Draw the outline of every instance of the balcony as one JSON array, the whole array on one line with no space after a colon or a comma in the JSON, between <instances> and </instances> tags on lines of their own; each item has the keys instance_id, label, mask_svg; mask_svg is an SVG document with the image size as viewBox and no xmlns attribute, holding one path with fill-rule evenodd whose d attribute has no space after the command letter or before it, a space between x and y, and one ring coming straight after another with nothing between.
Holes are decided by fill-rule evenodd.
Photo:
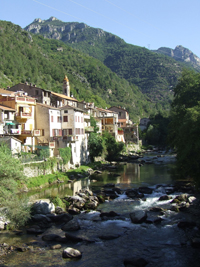
<instances>
[{"instance_id":1,"label":"balcony","mask_svg":"<svg viewBox=\"0 0 200 267\"><path fill-rule=\"evenodd\" d=\"M16 135L14 134L19 135L21 134L21 129L11 129L13 128L9 129L10 133Z\"/></svg>"},{"instance_id":2,"label":"balcony","mask_svg":"<svg viewBox=\"0 0 200 267\"><path fill-rule=\"evenodd\" d=\"M85 128L85 133L89 133L94 132L94 127L92 126L88 126L86 127Z\"/></svg>"},{"instance_id":3,"label":"balcony","mask_svg":"<svg viewBox=\"0 0 200 267\"><path fill-rule=\"evenodd\" d=\"M90 115L85 113L84 114L84 120L90 120Z\"/></svg>"},{"instance_id":4,"label":"balcony","mask_svg":"<svg viewBox=\"0 0 200 267\"><path fill-rule=\"evenodd\" d=\"M28 119L32 118L32 113L18 112L20 113L16 113L16 118L19 119Z\"/></svg>"},{"instance_id":5,"label":"balcony","mask_svg":"<svg viewBox=\"0 0 200 267\"><path fill-rule=\"evenodd\" d=\"M24 102L28 103L35 104L36 100L32 98L24 96L19 96L17 97L16 98L16 102Z\"/></svg>"},{"instance_id":6,"label":"balcony","mask_svg":"<svg viewBox=\"0 0 200 267\"><path fill-rule=\"evenodd\" d=\"M31 130L21 130L21 135L26 136L33 136L33 131Z\"/></svg>"},{"instance_id":7,"label":"balcony","mask_svg":"<svg viewBox=\"0 0 200 267\"><path fill-rule=\"evenodd\" d=\"M78 141L78 136L72 135L68 136L63 136L63 140L69 142L74 142Z\"/></svg>"}]
</instances>

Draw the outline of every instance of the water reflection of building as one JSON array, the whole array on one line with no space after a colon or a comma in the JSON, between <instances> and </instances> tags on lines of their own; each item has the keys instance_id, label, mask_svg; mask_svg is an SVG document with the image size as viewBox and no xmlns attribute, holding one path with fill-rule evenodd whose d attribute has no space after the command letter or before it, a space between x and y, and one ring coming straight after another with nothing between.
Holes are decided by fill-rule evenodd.
<instances>
[{"instance_id":1,"label":"water reflection of building","mask_svg":"<svg viewBox=\"0 0 200 267\"><path fill-rule=\"evenodd\" d=\"M90 179L83 179L85 180L80 180L76 181L72 184L73 192L73 196L82 189L85 188L89 188L90 183Z\"/></svg>"},{"instance_id":2,"label":"water reflection of building","mask_svg":"<svg viewBox=\"0 0 200 267\"><path fill-rule=\"evenodd\" d=\"M118 177L117 182L117 183L130 184L135 182L136 181L140 181L140 166L138 164L128 163L126 163L128 164L124 166L124 170L122 174Z\"/></svg>"}]
</instances>

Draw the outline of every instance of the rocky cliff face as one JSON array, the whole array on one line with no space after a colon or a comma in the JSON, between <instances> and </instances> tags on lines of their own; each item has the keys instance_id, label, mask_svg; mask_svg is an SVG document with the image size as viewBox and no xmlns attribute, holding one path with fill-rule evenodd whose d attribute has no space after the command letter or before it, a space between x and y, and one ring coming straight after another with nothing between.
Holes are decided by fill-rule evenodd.
<instances>
[{"instance_id":1,"label":"rocky cliff face","mask_svg":"<svg viewBox=\"0 0 200 267\"><path fill-rule=\"evenodd\" d=\"M171 57L178 61L180 61L184 62L191 63L192 66L199 69L200 67L200 58L197 57L193 52L186 48L180 45L179 45L175 47L175 49L168 48L164 47L159 48L158 50L154 50L153 52L160 53Z\"/></svg>"},{"instance_id":2,"label":"rocky cliff face","mask_svg":"<svg viewBox=\"0 0 200 267\"><path fill-rule=\"evenodd\" d=\"M78 23L74 22L70 23L63 22L59 20L54 17L52 17L47 20L36 19L29 25L24 29L35 34L40 34L47 38L61 40L65 42L65 41L76 42L82 41L84 37L83 36L83 31L88 28L90 28L89 26L83 23ZM99 29L95 29L97 30L96 36L102 36L103 33L104 35L104 31Z\"/></svg>"}]
</instances>

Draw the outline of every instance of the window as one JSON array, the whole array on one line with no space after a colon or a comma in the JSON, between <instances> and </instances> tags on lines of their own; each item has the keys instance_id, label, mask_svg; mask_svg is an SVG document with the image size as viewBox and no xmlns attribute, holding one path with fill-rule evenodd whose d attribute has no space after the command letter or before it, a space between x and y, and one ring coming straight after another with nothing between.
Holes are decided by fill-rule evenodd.
<instances>
[{"instance_id":1,"label":"window","mask_svg":"<svg viewBox=\"0 0 200 267\"><path fill-rule=\"evenodd\" d=\"M69 135L72 135L72 129L69 129Z\"/></svg>"},{"instance_id":2,"label":"window","mask_svg":"<svg viewBox=\"0 0 200 267\"><path fill-rule=\"evenodd\" d=\"M76 135L80 135L80 128L76 128Z\"/></svg>"},{"instance_id":3,"label":"window","mask_svg":"<svg viewBox=\"0 0 200 267\"><path fill-rule=\"evenodd\" d=\"M62 136L62 129L57 130L59 131L59 136Z\"/></svg>"},{"instance_id":4,"label":"window","mask_svg":"<svg viewBox=\"0 0 200 267\"><path fill-rule=\"evenodd\" d=\"M40 94L39 93L38 89L37 91L36 89L36 95Z\"/></svg>"},{"instance_id":5,"label":"window","mask_svg":"<svg viewBox=\"0 0 200 267\"><path fill-rule=\"evenodd\" d=\"M51 122L55 121L53 120L53 116L51 116Z\"/></svg>"},{"instance_id":6,"label":"window","mask_svg":"<svg viewBox=\"0 0 200 267\"><path fill-rule=\"evenodd\" d=\"M61 117L59 116L57 116L57 121L58 123L61 122Z\"/></svg>"},{"instance_id":7,"label":"window","mask_svg":"<svg viewBox=\"0 0 200 267\"><path fill-rule=\"evenodd\" d=\"M68 113L68 110L64 110L64 113Z\"/></svg>"},{"instance_id":8,"label":"window","mask_svg":"<svg viewBox=\"0 0 200 267\"><path fill-rule=\"evenodd\" d=\"M63 122L68 122L68 116L63 116Z\"/></svg>"},{"instance_id":9,"label":"window","mask_svg":"<svg viewBox=\"0 0 200 267\"><path fill-rule=\"evenodd\" d=\"M75 116L75 122L77 122L77 116Z\"/></svg>"},{"instance_id":10,"label":"window","mask_svg":"<svg viewBox=\"0 0 200 267\"><path fill-rule=\"evenodd\" d=\"M67 129L63 129L63 136L67 136Z\"/></svg>"},{"instance_id":11,"label":"window","mask_svg":"<svg viewBox=\"0 0 200 267\"><path fill-rule=\"evenodd\" d=\"M121 112L119 112L119 117L121 117Z\"/></svg>"},{"instance_id":12,"label":"window","mask_svg":"<svg viewBox=\"0 0 200 267\"><path fill-rule=\"evenodd\" d=\"M80 117L78 115L78 122L80 122Z\"/></svg>"},{"instance_id":13,"label":"window","mask_svg":"<svg viewBox=\"0 0 200 267\"><path fill-rule=\"evenodd\" d=\"M83 124L83 117L81 117L81 121Z\"/></svg>"}]
</instances>

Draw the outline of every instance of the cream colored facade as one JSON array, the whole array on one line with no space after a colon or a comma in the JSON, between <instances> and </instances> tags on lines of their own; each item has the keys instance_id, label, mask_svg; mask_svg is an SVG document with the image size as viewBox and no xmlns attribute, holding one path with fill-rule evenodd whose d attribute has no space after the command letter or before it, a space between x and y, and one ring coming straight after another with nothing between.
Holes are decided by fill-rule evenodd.
<instances>
[{"instance_id":1,"label":"cream colored facade","mask_svg":"<svg viewBox=\"0 0 200 267\"><path fill-rule=\"evenodd\" d=\"M35 126L35 110L36 100L33 98L23 94L19 92L14 93L12 92L13 93L7 95L1 94L0 97L0 105L4 105L11 108L16 110L15 119L18 124L21 125L21 134L18 135L18 139L22 141L23 148L22 146L23 151L27 152L35 150L35 138L34 134Z\"/></svg>"}]
</instances>

